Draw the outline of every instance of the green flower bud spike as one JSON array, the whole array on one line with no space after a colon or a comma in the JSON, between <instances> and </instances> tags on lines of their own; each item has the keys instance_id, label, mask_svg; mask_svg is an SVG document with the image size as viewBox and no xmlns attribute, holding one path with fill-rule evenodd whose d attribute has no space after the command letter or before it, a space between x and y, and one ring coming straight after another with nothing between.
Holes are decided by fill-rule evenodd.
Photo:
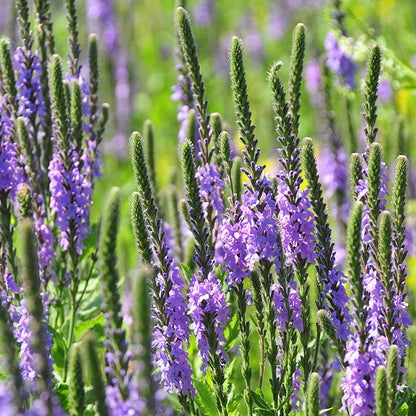
<instances>
[{"instance_id":1,"label":"green flower bud spike","mask_svg":"<svg viewBox=\"0 0 416 416\"><path fill-rule=\"evenodd\" d=\"M89 333L84 338L82 343L83 347L83 352L82 356L83 360L83 366L87 373L92 386L93 397L95 397L97 416L109 416L109 412L105 398L105 387L102 372L102 367L96 349L96 341L93 334Z\"/></svg>"},{"instance_id":2,"label":"green flower bud spike","mask_svg":"<svg viewBox=\"0 0 416 416\"><path fill-rule=\"evenodd\" d=\"M298 136L299 123L300 113L299 115L302 78L305 52L305 39L306 33L305 26L300 22L294 29L292 37L292 48L289 81L289 109L292 121L292 133L296 136Z\"/></svg>"},{"instance_id":3,"label":"green flower bud spike","mask_svg":"<svg viewBox=\"0 0 416 416\"><path fill-rule=\"evenodd\" d=\"M387 381L386 368L383 366L379 366L376 371L375 388L376 416L389 416L388 410Z\"/></svg>"},{"instance_id":4,"label":"green flower bud spike","mask_svg":"<svg viewBox=\"0 0 416 416\"><path fill-rule=\"evenodd\" d=\"M307 395L307 416L320 416L320 377L318 373L314 372L309 376Z\"/></svg>"},{"instance_id":5,"label":"green flower bud spike","mask_svg":"<svg viewBox=\"0 0 416 416\"><path fill-rule=\"evenodd\" d=\"M69 367L69 391L70 413L71 416L83 416L85 409L85 388L81 354L80 344L73 344L71 348L70 360Z\"/></svg>"}]
</instances>

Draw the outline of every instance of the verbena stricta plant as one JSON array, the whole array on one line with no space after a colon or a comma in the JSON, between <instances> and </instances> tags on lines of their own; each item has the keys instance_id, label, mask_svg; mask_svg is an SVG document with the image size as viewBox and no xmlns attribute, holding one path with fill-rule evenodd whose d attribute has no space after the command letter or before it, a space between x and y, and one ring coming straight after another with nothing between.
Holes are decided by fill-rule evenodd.
<instances>
[{"instance_id":1,"label":"verbena stricta plant","mask_svg":"<svg viewBox=\"0 0 416 416\"><path fill-rule=\"evenodd\" d=\"M102 163L100 148L110 108L99 100L98 38L89 36L87 57L82 54L76 0L66 0L68 52L64 60L57 53L49 0L16 0L19 46L0 39L0 415L127 415L260 416L319 415L389 416L411 414L415 396L406 380L409 340L407 330L412 324L406 283L408 244L406 213L409 162L405 155L398 156L391 171L379 140L377 101L383 62L382 48L375 43L369 50L362 105L364 144L351 137L344 143L332 113L332 70L348 88L355 88L356 66L343 52L334 33L327 35L323 83L323 123L333 166L322 166L320 144L309 137L301 138L303 78L307 31L303 24L295 25L287 81L282 61L273 62L268 71L270 108L273 112L275 172L263 164L262 141L253 122L243 40L233 36L229 44L230 97L234 102L235 120L226 120L210 106L189 13L180 0L174 13L178 82L171 98L178 102L179 175L172 175L167 188L162 190L156 150L157 130L148 119L141 132L132 133L129 145L135 187L129 198L131 224L139 265L133 273L123 273L118 260L118 236L123 217L123 189L114 187L109 191L99 224L91 222L93 193ZM92 2L104 13L112 31L116 29L114 10L107 1ZM338 2L334 1L336 30L345 32ZM102 40L109 52L113 46L121 54L117 37ZM332 168L332 184L321 177Z\"/></svg>"}]
</instances>

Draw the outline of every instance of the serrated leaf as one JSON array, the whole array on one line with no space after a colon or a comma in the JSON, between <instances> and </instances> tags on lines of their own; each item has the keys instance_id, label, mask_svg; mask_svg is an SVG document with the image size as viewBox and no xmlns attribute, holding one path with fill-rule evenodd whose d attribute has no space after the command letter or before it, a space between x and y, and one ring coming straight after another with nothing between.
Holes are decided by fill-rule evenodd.
<instances>
[{"instance_id":1,"label":"serrated leaf","mask_svg":"<svg viewBox=\"0 0 416 416\"><path fill-rule=\"evenodd\" d=\"M274 414L274 413L271 407L264 399L259 393L261 393L261 392L258 388L257 392L251 391L250 390L250 395L254 402L258 407L258 410L273 412L270 414Z\"/></svg>"},{"instance_id":2,"label":"serrated leaf","mask_svg":"<svg viewBox=\"0 0 416 416\"><path fill-rule=\"evenodd\" d=\"M220 416L216 405L216 401L212 391L211 387L209 387L207 383L196 379L194 379L194 384L197 391L196 401L200 407L202 407L209 416Z\"/></svg>"},{"instance_id":3,"label":"serrated leaf","mask_svg":"<svg viewBox=\"0 0 416 416\"><path fill-rule=\"evenodd\" d=\"M239 324L237 315L234 315L227 326L226 327L224 331L224 335L227 341L225 346L226 350L228 350L233 346L236 339L238 338L239 334Z\"/></svg>"}]
</instances>

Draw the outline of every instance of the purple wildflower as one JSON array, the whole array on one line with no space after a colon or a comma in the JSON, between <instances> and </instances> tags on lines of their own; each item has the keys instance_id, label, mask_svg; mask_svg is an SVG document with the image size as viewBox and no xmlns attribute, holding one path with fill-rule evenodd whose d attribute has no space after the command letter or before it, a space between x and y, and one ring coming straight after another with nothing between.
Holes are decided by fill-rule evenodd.
<instances>
[{"instance_id":1,"label":"purple wildflower","mask_svg":"<svg viewBox=\"0 0 416 416\"><path fill-rule=\"evenodd\" d=\"M69 249L72 243L78 254L81 254L83 247L83 243L90 230L89 225L89 215L91 202L92 186L83 170L79 154L74 148L70 149L66 157L70 167L66 167L63 158L62 152L59 147L59 144L55 144L55 152L49 166L50 189L51 195L51 214L56 216L56 225L60 231L58 245L65 250Z\"/></svg>"},{"instance_id":2,"label":"purple wildflower","mask_svg":"<svg viewBox=\"0 0 416 416\"><path fill-rule=\"evenodd\" d=\"M281 235L283 248L286 258L286 264L292 264L298 256L313 265L315 259L314 244L315 241L313 216L310 210L310 202L307 196L308 192L298 190L296 195L292 195L286 183L282 181L278 187L277 203L279 208L278 218L281 225ZM296 205L290 202L292 196L297 201Z\"/></svg>"},{"instance_id":3,"label":"purple wildflower","mask_svg":"<svg viewBox=\"0 0 416 416\"><path fill-rule=\"evenodd\" d=\"M17 150L17 145L12 141L13 133L13 124L11 121L4 108L4 104L0 102L0 191L4 191L9 193L12 200L14 202L20 184L24 182L24 172L19 160L19 156Z\"/></svg>"},{"instance_id":4,"label":"purple wildflower","mask_svg":"<svg viewBox=\"0 0 416 416\"><path fill-rule=\"evenodd\" d=\"M295 411L298 411L301 400L300 401L299 393L301 389L302 383L302 373L300 369L296 369L292 376L292 392L290 400L291 400L292 409Z\"/></svg>"},{"instance_id":5,"label":"purple wildflower","mask_svg":"<svg viewBox=\"0 0 416 416\"><path fill-rule=\"evenodd\" d=\"M227 284L231 286L239 283L253 271L256 264L261 260L267 260L274 263L277 272L281 266L279 260L281 255L277 241L279 226L276 214L277 209L276 202L270 189L271 183L264 177L258 187L264 190L260 194L259 190L254 193L247 189L242 197L242 203L237 208L238 214L234 217L227 216L220 226L217 243L216 264L225 263L228 271Z\"/></svg>"},{"instance_id":6,"label":"purple wildflower","mask_svg":"<svg viewBox=\"0 0 416 416\"><path fill-rule=\"evenodd\" d=\"M276 324L280 332L287 332L289 323L295 328L301 332L303 331L302 310L302 306L297 289L297 285L295 281L289 281L289 287L284 289L278 284L274 284L271 288L275 313Z\"/></svg>"},{"instance_id":7,"label":"purple wildflower","mask_svg":"<svg viewBox=\"0 0 416 416\"><path fill-rule=\"evenodd\" d=\"M155 353L155 363L161 372L161 381L167 391L170 393L176 392L183 395L195 395L195 390L191 379L192 371L188 361L188 353L184 348L184 344L189 342L188 318L186 315L186 302L182 292L184 284L179 275L179 270L176 265L172 265L170 273L168 277L172 287L167 295L166 307L165 309L168 322L163 327L157 324L154 331L153 346ZM159 291L164 292L166 289L163 281L159 275L156 283L159 287Z\"/></svg>"},{"instance_id":8,"label":"purple wildflower","mask_svg":"<svg viewBox=\"0 0 416 416\"><path fill-rule=\"evenodd\" d=\"M391 100L393 96L393 91L390 82L386 79L382 79L379 84L378 92L378 96L380 100L380 101L385 103L391 101Z\"/></svg>"},{"instance_id":9,"label":"purple wildflower","mask_svg":"<svg viewBox=\"0 0 416 416\"><path fill-rule=\"evenodd\" d=\"M224 336L224 328L229 319L228 313L228 309L225 298L225 293L221 287L221 283L215 276L215 271L212 271L207 279L201 281L195 276L192 277L189 292L189 314L193 321L190 326L191 331L195 334L200 356L203 362L201 369L205 374L210 354L220 356L222 362L226 363L228 359L225 352L223 344L226 340ZM210 345L210 336L209 329L206 327L207 319L212 322L216 337L215 344L218 350L214 351L210 351L213 345Z\"/></svg>"},{"instance_id":10,"label":"purple wildflower","mask_svg":"<svg viewBox=\"0 0 416 416\"><path fill-rule=\"evenodd\" d=\"M329 146L324 146L319 154L318 161L318 166L322 183L325 188L327 198L335 202L334 199L340 193L344 193L348 185L348 175L347 171L348 167L348 162L346 153L344 148L330 149ZM335 203L331 204L334 217L337 218L347 218L349 207L345 201L341 206Z\"/></svg>"},{"instance_id":11,"label":"purple wildflower","mask_svg":"<svg viewBox=\"0 0 416 416\"><path fill-rule=\"evenodd\" d=\"M194 19L195 24L202 27L205 27L210 25L214 19L215 13L215 0L199 0L199 2L195 5L193 13Z\"/></svg>"},{"instance_id":12,"label":"purple wildflower","mask_svg":"<svg viewBox=\"0 0 416 416\"><path fill-rule=\"evenodd\" d=\"M376 370L379 365L385 365L385 354L388 347L387 338L379 337L375 343L372 337L367 337L366 345L363 351L360 345L360 334L358 331L348 342L346 348L345 362L348 364L341 384L344 394L342 399L344 408L348 408L353 415L360 416L369 416L374 414L375 404L375 396L374 392L375 376Z\"/></svg>"},{"instance_id":13,"label":"purple wildflower","mask_svg":"<svg viewBox=\"0 0 416 416\"><path fill-rule=\"evenodd\" d=\"M209 164L207 163L204 167L200 166L198 167L196 175L200 182L200 193L203 203L204 213L206 214L210 205L216 212L217 216L221 215L224 210L224 205L222 197L222 193L225 188L225 185L218 170L218 167L214 163Z\"/></svg>"},{"instance_id":14,"label":"purple wildflower","mask_svg":"<svg viewBox=\"0 0 416 416\"><path fill-rule=\"evenodd\" d=\"M354 61L343 51L334 34L331 30L327 35L325 41L325 48L327 56L326 64L329 69L335 73L341 76L347 88L352 89L356 86L355 80L355 76L358 68Z\"/></svg>"},{"instance_id":15,"label":"purple wildflower","mask_svg":"<svg viewBox=\"0 0 416 416\"><path fill-rule=\"evenodd\" d=\"M40 57L23 47L18 47L14 56L15 64L18 75L16 86L18 90L19 108L19 113L27 120L29 120L35 116L36 116L42 121L46 113L46 110L42 93L42 89L43 87L40 80L42 73L42 67Z\"/></svg>"},{"instance_id":16,"label":"purple wildflower","mask_svg":"<svg viewBox=\"0 0 416 416\"><path fill-rule=\"evenodd\" d=\"M320 91L322 83L321 70L320 63L316 60L310 60L307 64L305 70L305 74L306 86L310 94L314 97Z\"/></svg>"}]
</instances>

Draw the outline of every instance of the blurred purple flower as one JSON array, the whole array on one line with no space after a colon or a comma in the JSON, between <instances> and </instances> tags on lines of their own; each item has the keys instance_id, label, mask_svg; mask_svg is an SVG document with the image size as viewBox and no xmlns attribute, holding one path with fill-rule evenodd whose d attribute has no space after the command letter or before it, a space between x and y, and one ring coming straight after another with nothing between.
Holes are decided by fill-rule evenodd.
<instances>
[{"instance_id":1,"label":"blurred purple flower","mask_svg":"<svg viewBox=\"0 0 416 416\"><path fill-rule=\"evenodd\" d=\"M356 87L355 77L358 67L354 61L342 50L340 45L333 32L331 30L327 35L324 43L327 56L326 64L329 69L335 73L341 76L347 88L352 89Z\"/></svg>"}]
</instances>

